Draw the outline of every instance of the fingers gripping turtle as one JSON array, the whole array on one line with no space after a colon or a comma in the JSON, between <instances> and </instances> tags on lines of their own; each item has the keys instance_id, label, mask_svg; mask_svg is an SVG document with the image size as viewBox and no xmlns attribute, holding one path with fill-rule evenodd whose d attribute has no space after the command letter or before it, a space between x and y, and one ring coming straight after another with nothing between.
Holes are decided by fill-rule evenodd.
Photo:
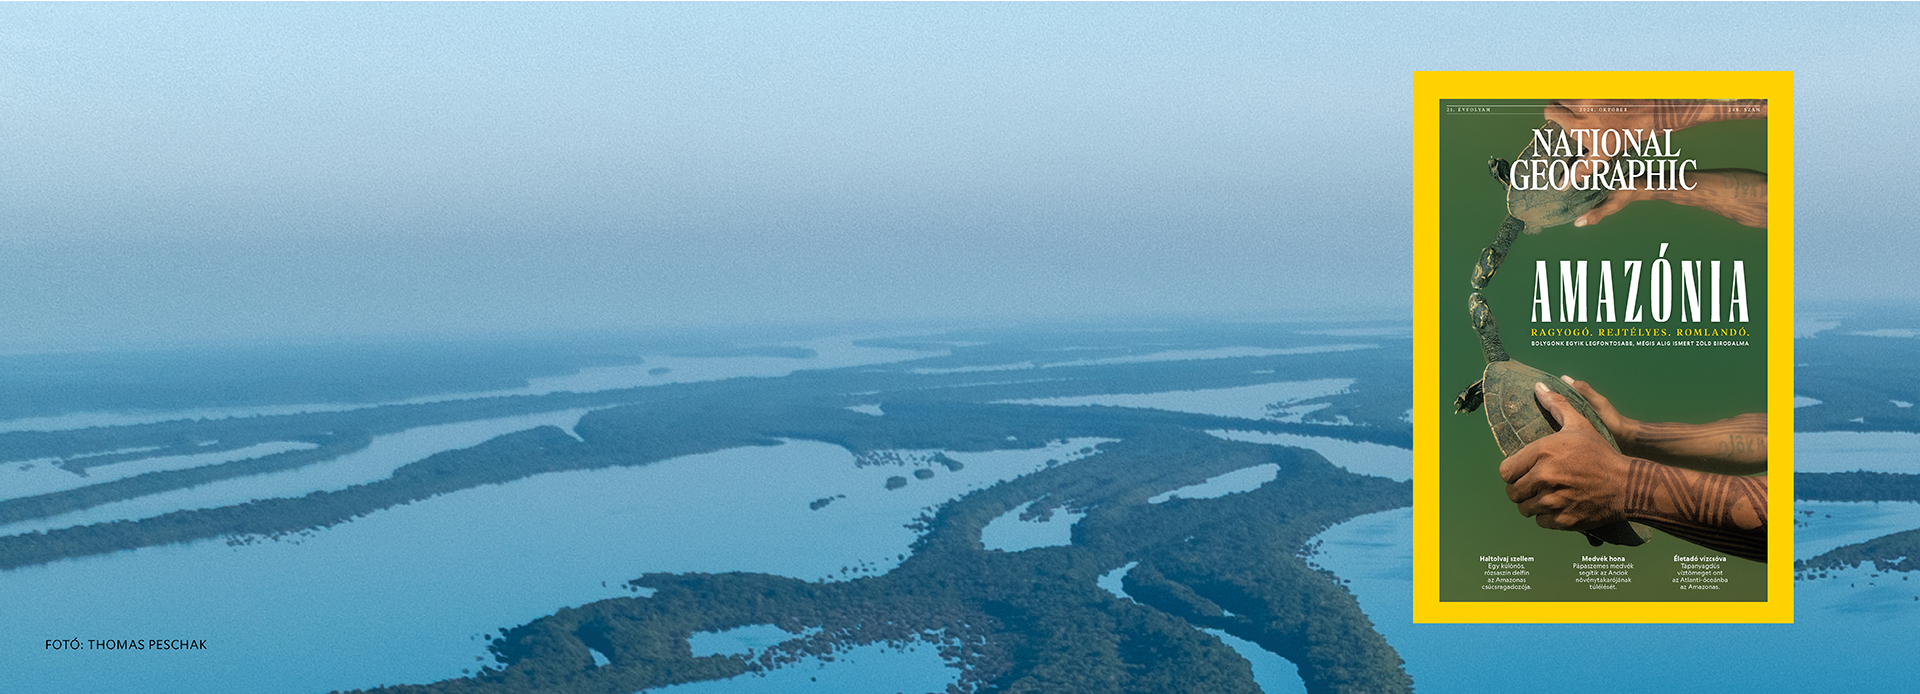
<instances>
[{"instance_id":1,"label":"fingers gripping turtle","mask_svg":"<svg viewBox=\"0 0 1920 694\"><path fill-rule=\"evenodd\" d=\"M1483 354L1488 361L1481 380L1469 386L1455 400L1456 412L1470 412L1485 406L1488 424L1503 455L1510 458L1529 444L1551 435L1563 428L1563 424L1541 405L1534 392L1536 384L1541 384L1564 399L1609 446L1618 452L1619 444L1588 400L1565 382L1542 371L1513 360L1506 354L1497 334L1497 324L1483 298L1476 292L1469 297L1470 311L1481 340ZM1652 535L1648 529L1638 524L1620 521L1582 531L1593 546L1600 546L1603 542L1632 546L1643 544Z\"/></svg>"}]
</instances>

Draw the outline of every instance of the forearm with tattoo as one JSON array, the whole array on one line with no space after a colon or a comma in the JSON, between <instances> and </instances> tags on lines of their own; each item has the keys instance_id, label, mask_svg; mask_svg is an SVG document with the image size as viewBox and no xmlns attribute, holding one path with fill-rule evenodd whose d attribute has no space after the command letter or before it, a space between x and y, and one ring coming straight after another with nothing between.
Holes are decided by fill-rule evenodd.
<instances>
[{"instance_id":1,"label":"forearm with tattoo","mask_svg":"<svg viewBox=\"0 0 1920 694\"><path fill-rule=\"evenodd\" d=\"M1752 413L1703 424L1644 422L1634 423L1631 432L1620 441L1623 454L1650 459L1681 467L1713 473L1741 475L1767 472L1767 421L1765 413Z\"/></svg>"},{"instance_id":2,"label":"forearm with tattoo","mask_svg":"<svg viewBox=\"0 0 1920 694\"><path fill-rule=\"evenodd\" d=\"M1735 119L1766 119L1767 100L1653 100L1654 128L1679 130L1702 123Z\"/></svg>"},{"instance_id":3,"label":"forearm with tattoo","mask_svg":"<svg viewBox=\"0 0 1920 694\"><path fill-rule=\"evenodd\" d=\"M1755 228L1767 228L1767 179L1764 173L1742 169L1715 169L1698 171L1689 176L1695 187L1691 190L1680 189L1650 191L1651 199L1661 199L1680 204L1698 207L1731 219L1744 226Z\"/></svg>"},{"instance_id":4,"label":"forearm with tattoo","mask_svg":"<svg viewBox=\"0 0 1920 694\"><path fill-rule=\"evenodd\" d=\"M1625 505L1626 518L1655 527L1684 540L1731 555L1764 563L1767 559L1767 481L1765 477L1745 477L1711 474L1671 467L1639 459L1629 459Z\"/></svg>"}]
</instances>

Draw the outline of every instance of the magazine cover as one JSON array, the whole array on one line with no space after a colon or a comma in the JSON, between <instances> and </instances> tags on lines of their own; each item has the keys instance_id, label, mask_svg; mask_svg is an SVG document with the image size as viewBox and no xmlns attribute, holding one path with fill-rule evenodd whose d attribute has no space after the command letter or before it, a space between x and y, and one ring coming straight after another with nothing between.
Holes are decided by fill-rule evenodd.
<instances>
[{"instance_id":1,"label":"magazine cover","mask_svg":"<svg viewBox=\"0 0 1920 694\"><path fill-rule=\"evenodd\" d=\"M1771 621L1790 617L1790 595L1772 580L1791 571L1789 453L1791 372L1790 210L1783 199L1786 73L1675 73L1645 97L1630 96L1645 80L1591 73L1494 75L1513 98L1467 85L1476 75L1422 74L1416 106L1431 125L1416 169L1423 200L1418 308L1433 322L1416 328L1420 393L1416 393L1417 517L1434 541L1418 546L1416 604L1426 602L1425 621Z\"/></svg>"}]
</instances>

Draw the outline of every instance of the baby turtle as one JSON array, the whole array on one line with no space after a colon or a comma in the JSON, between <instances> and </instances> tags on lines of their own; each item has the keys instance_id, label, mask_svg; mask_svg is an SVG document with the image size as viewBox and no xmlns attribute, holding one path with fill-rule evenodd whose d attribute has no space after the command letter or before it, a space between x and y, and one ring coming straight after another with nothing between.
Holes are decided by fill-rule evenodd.
<instances>
[{"instance_id":1,"label":"baby turtle","mask_svg":"<svg viewBox=\"0 0 1920 694\"><path fill-rule=\"evenodd\" d=\"M1569 186L1565 189L1517 190L1510 179L1511 169L1509 161L1494 158L1489 161L1490 174L1507 188L1506 197L1507 216L1500 225L1495 242L1484 250L1473 271L1471 286L1475 289L1484 288L1491 280L1519 233L1537 233L1542 229L1569 223L1606 200L1607 192L1601 189L1579 190ZM1534 139L1518 157L1523 160L1544 160L1550 167L1553 162L1563 162L1570 166L1582 157L1578 155L1555 157L1543 150L1539 139ZM1539 130L1549 142L1558 140L1562 129L1558 124L1548 120Z\"/></svg>"},{"instance_id":2,"label":"baby turtle","mask_svg":"<svg viewBox=\"0 0 1920 694\"><path fill-rule=\"evenodd\" d=\"M1507 355L1499 339L1497 325L1481 294L1475 291L1469 298L1469 308L1487 365L1482 380L1469 386L1458 395L1455 402L1457 414L1471 412L1485 404L1488 423L1503 455L1510 457L1530 443L1555 432L1560 428L1534 396L1534 383L1541 383L1568 400L1616 452L1619 447L1609 430L1585 398L1562 381L1542 371L1513 360ZM1583 532L1594 547L1604 542L1630 546L1644 544L1652 535L1645 526L1625 521L1619 521Z\"/></svg>"}]
</instances>

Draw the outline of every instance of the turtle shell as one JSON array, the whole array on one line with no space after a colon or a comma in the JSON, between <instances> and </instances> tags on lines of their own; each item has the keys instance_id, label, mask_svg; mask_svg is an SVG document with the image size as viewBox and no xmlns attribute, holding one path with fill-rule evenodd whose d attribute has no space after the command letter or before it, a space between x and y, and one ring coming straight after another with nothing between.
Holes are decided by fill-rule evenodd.
<instances>
[{"instance_id":1,"label":"turtle shell","mask_svg":"<svg viewBox=\"0 0 1920 694\"><path fill-rule=\"evenodd\" d=\"M1605 200L1608 192L1602 189L1578 190L1570 186L1563 190L1556 190L1550 187L1543 190L1517 190L1508 182L1506 198L1508 214L1524 222L1527 233L1536 233L1542 229L1569 223ZM1581 158L1577 155L1556 157L1540 148L1539 141L1531 141L1518 158L1526 160L1564 161L1570 165ZM1562 128L1551 120L1538 129L1552 141L1558 141ZM1619 163L1622 157L1615 157L1614 162Z\"/></svg>"},{"instance_id":2,"label":"turtle shell","mask_svg":"<svg viewBox=\"0 0 1920 694\"><path fill-rule=\"evenodd\" d=\"M1516 361L1507 360L1488 363L1485 370L1482 385L1486 415L1502 454L1510 457L1526 445L1558 430L1551 417L1536 399L1533 387L1535 383L1544 383L1554 392L1567 399L1617 452L1618 446L1611 433L1585 398L1561 380L1542 371Z\"/></svg>"},{"instance_id":3,"label":"turtle shell","mask_svg":"<svg viewBox=\"0 0 1920 694\"><path fill-rule=\"evenodd\" d=\"M1485 412L1496 441L1504 456L1510 457L1527 445L1558 430L1553 418L1537 401L1533 387L1535 383L1545 384L1549 389L1567 399L1616 452L1619 447L1607 426L1602 422L1589 402L1564 382L1540 370L1512 360L1490 362L1485 369L1482 385ZM1637 546L1647 541L1651 534L1643 525L1620 521L1585 531L1591 538L1620 545Z\"/></svg>"}]
</instances>

